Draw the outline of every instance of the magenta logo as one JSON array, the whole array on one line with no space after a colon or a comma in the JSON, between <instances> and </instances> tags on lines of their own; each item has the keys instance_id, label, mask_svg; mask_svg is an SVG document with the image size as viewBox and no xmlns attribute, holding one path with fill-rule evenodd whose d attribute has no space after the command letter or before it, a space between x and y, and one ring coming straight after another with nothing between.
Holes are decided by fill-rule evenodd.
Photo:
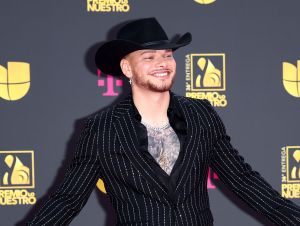
<instances>
[{"instance_id":1,"label":"magenta logo","mask_svg":"<svg viewBox=\"0 0 300 226\"><path fill-rule=\"evenodd\" d=\"M119 94L119 92L115 91L115 86L118 87L122 87L123 85L123 81L120 79L116 79L114 76L110 75L105 76L107 77L102 76L102 77L100 76L104 74L98 69L97 71L98 77L98 87L106 87L106 91L102 93L102 96L118 96Z\"/></svg>"},{"instance_id":2,"label":"magenta logo","mask_svg":"<svg viewBox=\"0 0 300 226\"><path fill-rule=\"evenodd\" d=\"M219 179L216 173L214 173L209 167L208 175L207 188L210 189L214 189L217 187L213 184L213 180Z\"/></svg>"}]
</instances>

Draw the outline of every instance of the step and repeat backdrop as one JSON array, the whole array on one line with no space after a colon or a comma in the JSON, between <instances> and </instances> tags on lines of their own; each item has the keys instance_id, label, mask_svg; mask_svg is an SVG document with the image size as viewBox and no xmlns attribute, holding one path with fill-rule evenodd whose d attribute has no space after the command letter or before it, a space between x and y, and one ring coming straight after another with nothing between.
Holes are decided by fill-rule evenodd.
<instances>
[{"instance_id":1,"label":"step and repeat backdrop","mask_svg":"<svg viewBox=\"0 0 300 226\"><path fill-rule=\"evenodd\" d=\"M261 1L219 0L175 0L169 1L119 0L1 1L0 6L0 202L0 226L23 225L37 211L48 196L56 190L73 155L77 141L86 117L101 109L118 102L131 90L126 78L102 74L94 65L94 55L97 49L103 42L114 38L119 27L127 21L145 17L156 17L165 29L171 38L188 31L192 33L193 39L191 44L176 51L177 75L173 90L177 94L199 99L208 99L222 117L234 145L245 159L256 170L283 196L290 199L299 205L300 201L300 47L299 13L300 2L293 0L282 1L270 0ZM217 175L209 171L208 186L211 206L216 226L227 225L272 225L269 221L257 214L237 198L220 183ZM115 213L105 193L101 192L101 181L99 181L88 202L81 212L72 222L72 226L93 225L114 225Z\"/></svg>"}]
</instances>

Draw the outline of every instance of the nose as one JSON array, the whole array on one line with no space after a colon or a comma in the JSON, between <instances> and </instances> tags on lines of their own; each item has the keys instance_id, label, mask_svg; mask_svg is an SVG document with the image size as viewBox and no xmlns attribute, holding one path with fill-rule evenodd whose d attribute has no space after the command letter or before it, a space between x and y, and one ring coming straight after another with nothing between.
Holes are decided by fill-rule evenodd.
<instances>
[{"instance_id":1,"label":"nose","mask_svg":"<svg viewBox=\"0 0 300 226\"><path fill-rule=\"evenodd\" d=\"M157 60L157 65L156 63L157 67L164 68L167 66L167 59L163 57L159 57Z\"/></svg>"}]
</instances>

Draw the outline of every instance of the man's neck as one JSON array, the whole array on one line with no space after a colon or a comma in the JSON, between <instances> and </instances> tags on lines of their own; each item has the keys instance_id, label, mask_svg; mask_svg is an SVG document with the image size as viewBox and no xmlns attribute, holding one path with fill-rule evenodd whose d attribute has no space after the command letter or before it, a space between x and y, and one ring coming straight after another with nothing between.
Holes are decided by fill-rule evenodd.
<instances>
[{"instance_id":1,"label":"man's neck","mask_svg":"<svg viewBox=\"0 0 300 226\"><path fill-rule=\"evenodd\" d=\"M163 92L154 92L150 91L136 92L135 93L133 89L133 99L134 103L142 118L142 121L152 124L160 124L160 123L168 121L167 112L170 100L170 93L169 91Z\"/></svg>"}]
</instances>

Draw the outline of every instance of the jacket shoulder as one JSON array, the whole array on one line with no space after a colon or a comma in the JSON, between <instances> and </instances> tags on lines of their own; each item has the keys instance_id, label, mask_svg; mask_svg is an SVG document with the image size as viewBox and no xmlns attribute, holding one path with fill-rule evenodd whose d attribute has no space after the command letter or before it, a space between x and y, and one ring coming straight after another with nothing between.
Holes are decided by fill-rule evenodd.
<instances>
[{"instance_id":1,"label":"jacket shoulder","mask_svg":"<svg viewBox=\"0 0 300 226\"><path fill-rule=\"evenodd\" d=\"M218 114L214 108L207 99L196 99L188 97L180 97L179 103L181 101L183 105L187 105L187 109L189 109L189 110L200 118L203 124L207 125L212 128L216 128L216 127L225 131L225 128L221 118L220 118Z\"/></svg>"},{"instance_id":2,"label":"jacket shoulder","mask_svg":"<svg viewBox=\"0 0 300 226\"><path fill-rule=\"evenodd\" d=\"M180 95L175 95L175 96L181 104L185 105L198 112L204 112L202 111L209 113L213 109L209 101L205 99L197 99L189 97L179 96Z\"/></svg>"},{"instance_id":3,"label":"jacket shoulder","mask_svg":"<svg viewBox=\"0 0 300 226\"><path fill-rule=\"evenodd\" d=\"M107 107L105 108L100 110L86 117L85 118L85 123L86 127L92 127L96 128L100 126L100 124L103 124L105 120L106 120L112 115L113 111L113 107Z\"/></svg>"}]
</instances>

